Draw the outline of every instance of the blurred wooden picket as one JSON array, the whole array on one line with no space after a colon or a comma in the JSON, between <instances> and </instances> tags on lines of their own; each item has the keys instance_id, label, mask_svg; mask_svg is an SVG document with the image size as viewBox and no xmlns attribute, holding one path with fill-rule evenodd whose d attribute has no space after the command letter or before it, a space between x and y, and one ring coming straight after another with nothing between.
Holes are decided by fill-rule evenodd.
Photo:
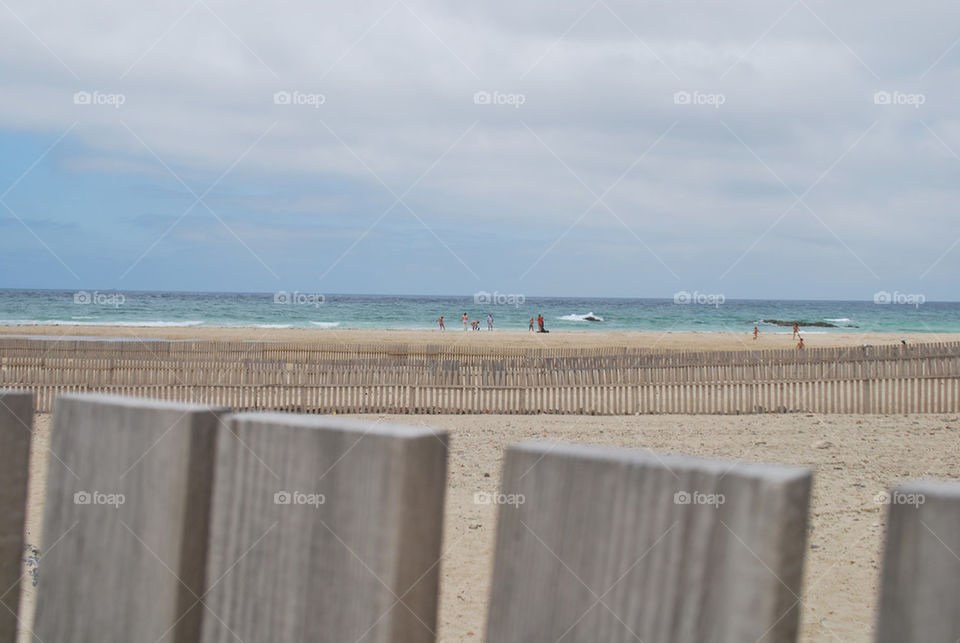
<instances>
[{"instance_id":1,"label":"blurred wooden picket","mask_svg":"<svg viewBox=\"0 0 960 643\"><path fill-rule=\"evenodd\" d=\"M960 613L957 609L957 598L960 594L960 483L913 482L899 486L882 499L890 506L883 564L881 593L879 602L876 643L927 642L946 641L952 643L960 639Z\"/></svg>"},{"instance_id":2,"label":"blurred wooden picket","mask_svg":"<svg viewBox=\"0 0 960 643\"><path fill-rule=\"evenodd\" d=\"M201 641L225 643L236 641L430 641L435 640L444 493L446 486L447 435L430 429L285 414L248 413L231 416L218 441L212 507L211 545L207 567L209 586L203 600L207 612Z\"/></svg>"},{"instance_id":3,"label":"blurred wooden picket","mask_svg":"<svg viewBox=\"0 0 960 643\"><path fill-rule=\"evenodd\" d=\"M579 445L533 442L508 448L500 497L495 564L487 626L488 641L668 641L672 643L697 643L707 641L791 642L796 639L811 476L806 469L715 461Z\"/></svg>"},{"instance_id":4,"label":"blurred wooden picket","mask_svg":"<svg viewBox=\"0 0 960 643\"><path fill-rule=\"evenodd\" d=\"M229 413L223 408L97 395L69 395L57 400L51 431L51 467L47 487L35 633L40 640L221 642L235 639L283 641L316 640L430 641L435 639L448 436L428 429L277 413ZM811 476L800 468L713 461L630 450L535 442L508 448L500 494L486 500L500 505L486 640L646 641L795 641ZM960 620L954 607L960 584L960 483L907 483L879 500L890 505L876 641L952 641L960 637ZM12 588L1 599L11 617L0 615L0 643L13 642L25 511L32 410L29 394L0 390L0 562L0 581Z\"/></svg>"},{"instance_id":5,"label":"blurred wooden picket","mask_svg":"<svg viewBox=\"0 0 960 643\"><path fill-rule=\"evenodd\" d=\"M24 540L28 485L29 461L33 419L33 402L31 393L0 390L0 643L11 643L15 641L21 584L21 562L24 555Z\"/></svg>"},{"instance_id":6,"label":"blurred wooden picket","mask_svg":"<svg viewBox=\"0 0 960 643\"><path fill-rule=\"evenodd\" d=\"M212 488L212 461L223 409L99 395L66 395L56 399L49 449L58 456L52 459L48 473L43 532L45 543L42 554L35 631L41 641L197 641L203 609L196 609L196 597L204 593Z\"/></svg>"}]
</instances>

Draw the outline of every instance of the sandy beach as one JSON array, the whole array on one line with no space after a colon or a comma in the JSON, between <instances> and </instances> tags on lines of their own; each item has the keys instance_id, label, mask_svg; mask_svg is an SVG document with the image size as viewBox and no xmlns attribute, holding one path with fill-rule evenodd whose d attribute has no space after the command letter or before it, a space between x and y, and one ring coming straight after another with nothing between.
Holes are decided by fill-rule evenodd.
<instances>
[{"instance_id":1,"label":"sandy beach","mask_svg":"<svg viewBox=\"0 0 960 643\"><path fill-rule=\"evenodd\" d=\"M544 334L524 331L502 330L476 332L450 328L446 331L425 330L308 329L208 327L151 327L60 325L53 326L26 325L0 327L0 335L26 336L188 340L228 340L306 342L322 344L369 344L382 343L445 344L467 346L570 348L626 347L689 350L753 350L794 348L796 344L788 327L775 332L763 332L755 342L750 332L736 333L702 332L658 332L556 331ZM960 333L925 333L905 334L853 332L826 332L818 328L802 329L807 348L897 344L902 339L915 343L960 341Z\"/></svg>"},{"instance_id":2,"label":"sandy beach","mask_svg":"<svg viewBox=\"0 0 960 643\"><path fill-rule=\"evenodd\" d=\"M956 413L917 415L834 415L804 412L772 415L650 415L632 416L530 415L372 415L358 416L445 429L451 433L444 536L438 641L482 640L491 573L496 517L494 506L474 504L474 493L497 491L505 447L530 438L645 449L710 457L805 466L815 470L801 616L803 641L871 641L885 519L884 507L874 502L878 493L903 481L917 478L948 480L960 477L954 466L960 456L960 418ZM94 326L29 326L0 328L0 335L146 339L182 339L311 342L333 344L448 344L452 346L641 347L682 350L746 350L794 347L790 333L762 335L756 342L747 334L608 332L559 332L542 335L514 331L476 332L189 328L145 328ZM30 510L26 542L43 550L40 517L48 463L49 414L38 414L31 467ZM899 344L901 335L857 333L805 334L809 348ZM960 335L906 335L909 344L960 340ZM28 621L36 598L27 574L24 615Z\"/></svg>"},{"instance_id":3,"label":"sandy beach","mask_svg":"<svg viewBox=\"0 0 960 643\"><path fill-rule=\"evenodd\" d=\"M873 500L878 492L909 478L957 479L955 464L960 456L960 418L956 415L895 416L851 416L798 414L730 417L702 416L586 417L568 416L363 416L446 429L451 435L441 582L441 599L438 641L482 641L492 565L496 516L494 506L473 504L474 493L497 491L504 447L519 440L543 438L572 442L611 445L740 460L793 464L812 468L815 472L801 613L803 641L844 640L852 643L871 641L885 517L884 509ZM28 533L28 542L37 546L41 538L39 521L47 459L49 415L39 414L36 420ZM32 613L34 594L27 574L25 613Z\"/></svg>"}]
</instances>

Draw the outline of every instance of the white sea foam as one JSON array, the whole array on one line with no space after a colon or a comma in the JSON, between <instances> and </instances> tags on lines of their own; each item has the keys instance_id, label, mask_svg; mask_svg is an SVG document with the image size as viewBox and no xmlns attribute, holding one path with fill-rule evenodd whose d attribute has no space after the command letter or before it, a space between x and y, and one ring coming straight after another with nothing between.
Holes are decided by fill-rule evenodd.
<instances>
[{"instance_id":1,"label":"white sea foam","mask_svg":"<svg viewBox=\"0 0 960 643\"><path fill-rule=\"evenodd\" d=\"M284 329L293 328L293 326L289 324L254 324L250 327L268 329Z\"/></svg>"},{"instance_id":2,"label":"white sea foam","mask_svg":"<svg viewBox=\"0 0 960 643\"><path fill-rule=\"evenodd\" d=\"M844 323L848 323L852 321L851 319L847 318L825 318L824 322L825 321L830 322Z\"/></svg>"},{"instance_id":3,"label":"white sea foam","mask_svg":"<svg viewBox=\"0 0 960 643\"><path fill-rule=\"evenodd\" d=\"M592 312L584 315L571 314L563 316L556 318L560 320L571 321L604 321L604 318L596 315Z\"/></svg>"},{"instance_id":4,"label":"white sea foam","mask_svg":"<svg viewBox=\"0 0 960 643\"><path fill-rule=\"evenodd\" d=\"M339 326L341 322L323 322L311 321L310 323L321 328L335 328Z\"/></svg>"}]
</instances>

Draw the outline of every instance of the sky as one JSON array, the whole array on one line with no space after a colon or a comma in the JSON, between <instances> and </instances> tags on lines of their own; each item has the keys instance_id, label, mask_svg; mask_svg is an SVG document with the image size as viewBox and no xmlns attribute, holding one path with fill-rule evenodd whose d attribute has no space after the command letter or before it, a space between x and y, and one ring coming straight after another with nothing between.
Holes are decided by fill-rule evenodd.
<instances>
[{"instance_id":1,"label":"sky","mask_svg":"<svg viewBox=\"0 0 960 643\"><path fill-rule=\"evenodd\" d=\"M469 295L480 290L540 296L668 297L679 291L721 293L728 298L870 299L879 291L923 294L927 300L959 300L960 246L960 4L948 2L892 3L734 0L728 3L583 1L458 3L410 0L353 3L181 1L134 3L3 0L0 4L0 288L30 288Z\"/></svg>"}]
</instances>

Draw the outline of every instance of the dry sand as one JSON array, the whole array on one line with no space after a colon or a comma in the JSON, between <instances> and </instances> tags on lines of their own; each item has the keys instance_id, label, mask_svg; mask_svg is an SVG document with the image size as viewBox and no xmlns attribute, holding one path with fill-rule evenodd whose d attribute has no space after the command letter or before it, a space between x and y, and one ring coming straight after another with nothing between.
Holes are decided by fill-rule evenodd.
<instances>
[{"instance_id":1,"label":"dry sand","mask_svg":"<svg viewBox=\"0 0 960 643\"><path fill-rule=\"evenodd\" d=\"M227 340L256 340L348 344L399 343L422 344L446 344L464 346L482 346L559 348L634 347L698 350L734 350L787 349L796 347L789 328L782 328L777 332L763 332L755 342L750 333L616 331L555 331L545 334L511 330L482 331L440 330L280 329L192 327L160 328L109 326L0 326L0 335L61 336ZM909 343L960 341L960 334L905 334L845 332L828 333L812 327L802 332L808 348L894 344L904 337Z\"/></svg>"},{"instance_id":2,"label":"dry sand","mask_svg":"<svg viewBox=\"0 0 960 643\"><path fill-rule=\"evenodd\" d=\"M960 419L956 415L898 416L849 416L800 414L751 416L649 416L627 417L534 416L367 416L409 424L422 424L451 432L446 515L441 576L440 641L474 641L483 639L487 595L491 576L495 526L494 506L474 504L474 493L497 491L504 446L518 441L535 438L651 449L712 457L802 465L815 469L802 608L802 641L842 640L848 642L871 641L885 514L873 499L880 491L909 478L958 478L956 463L960 454ZM49 415L37 415L32 474L39 480L45 473ZM27 542L39 545L39 512L44 485L32 484ZM32 591L28 575L25 613L32 613Z\"/></svg>"}]
</instances>

